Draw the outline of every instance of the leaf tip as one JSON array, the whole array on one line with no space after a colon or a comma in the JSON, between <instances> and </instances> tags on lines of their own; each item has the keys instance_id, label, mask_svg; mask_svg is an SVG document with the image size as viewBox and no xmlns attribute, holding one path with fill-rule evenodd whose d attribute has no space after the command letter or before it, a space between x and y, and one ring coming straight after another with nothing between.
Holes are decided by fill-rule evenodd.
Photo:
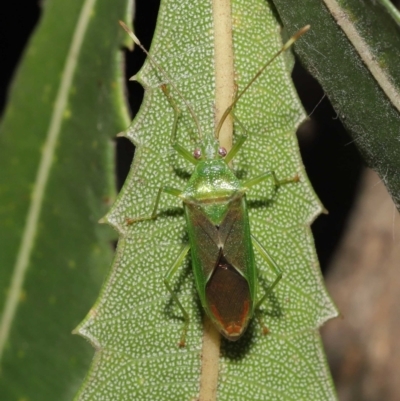
<instances>
[{"instance_id":1,"label":"leaf tip","mask_svg":"<svg viewBox=\"0 0 400 401\"><path fill-rule=\"evenodd\" d=\"M101 224L105 224L109 221L105 218L107 217L103 217L97 221L99 222L97 223Z\"/></svg>"},{"instance_id":2,"label":"leaf tip","mask_svg":"<svg viewBox=\"0 0 400 401\"><path fill-rule=\"evenodd\" d=\"M116 136L118 138L122 137L127 138L127 135L125 131L121 131L123 132L119 132ZM100 220L102 220L101 218ZM104 217L103 218L104 220Z\"/></svg>"}]
</instances>

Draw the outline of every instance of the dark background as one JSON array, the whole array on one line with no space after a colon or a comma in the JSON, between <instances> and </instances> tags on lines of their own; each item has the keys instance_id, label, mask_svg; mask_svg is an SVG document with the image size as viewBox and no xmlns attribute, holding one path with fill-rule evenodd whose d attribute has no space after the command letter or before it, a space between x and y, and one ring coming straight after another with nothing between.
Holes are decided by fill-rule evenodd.
<instances>
[{"instance_id":1,"label":"dark background","mask_svg":"<svg viewBox=\"0 0 400 401\"><path fill-rule=\"evenodd\" d=\"M297 63L293 75L294 81L304 106L308 114L312 113L312 120L305 123L299 130L298 135L303 159L307 172L316 191L329 213L330 214L320 216L312 226L322 269L325 272L345 227L346 219L357 191L357 186L362 166L362 161L351 139L346 133L335 112L317 82ZM39 20L41 11L39 1L26 0L17 2L7 2L7 12L0 13L0 51L1 63L0 86L0 114L4 109L10 82L30 36ZM156 22L159 0L139 0L137 4L135 26L136 34L148 49ZM118 139L117 153L118 167L117 165L118 185L122 185L129 169L134 150L133 145L125 139ZM145 58L141 50L136 50L132 53L126 51L126 74L128 78L138 71ZM143 90L139 84L130 81L129 86L129 101L133 117L140 106Z\"/></svg>"}]
</instances>

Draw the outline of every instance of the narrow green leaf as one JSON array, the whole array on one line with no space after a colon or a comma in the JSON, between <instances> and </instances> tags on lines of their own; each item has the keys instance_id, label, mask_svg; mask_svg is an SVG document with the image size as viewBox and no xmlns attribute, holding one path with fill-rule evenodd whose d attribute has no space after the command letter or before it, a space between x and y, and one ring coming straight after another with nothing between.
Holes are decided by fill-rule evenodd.
<instances>
[{"instance_id":1,"label":"narrow green leaf","mask_svg":"<svg viewBox=\"0 0 400 401\"><path fill-rule=\"evenodd\" d=\"M273 0L285 26L300 26L310 23L313 28L304 40L297 43L295 48L306 68L318 79L342 121L350 133L368 165L376 171L387 187L398 209L400 209L400 143L399 139L400 125L400 72L398 67L400 63L400 28L378 1L369 0L309 0L305 2L289 2L285 0Z\"/></svg>"},{"instance_id":2,"label":"narrow green leaf","mask_svg":"<svg viewBox=\"0 0 400 401\"><path fill-rule=\"evenodd\" d=\"M400 12L393 3L392 1L388 0L378 0L379 2L386 10L396 22L399 26L400 24Z\"/></svg>"},{"instance_id":3,"label":"narrow green leaf","mask_svg":"<svg viewBox=\"0 0 400 401\"><path fill-rule=\"evenodd\" d=\"M48 0L39 26L29 45L10 93L10 100L0 128L0 314L0 357L1 363L0 400L70 400L81 380L93 353L89 346L70 333L92 303L103 278L104 270L111 259L113 234L109 228L97 225L97 220L101 217L114 197L113 158L112 136L126 126L128 120L122 93L121 58L120 47L124 39L116 22L128 12L128 0L118 0L111 3L98 0L72 1Z\"/></svg>"},{"instance_id":4,"label":"narrow green leaf","mask_svg":"<svg viewBox=\"0 0 400 401\"><path fill-rule=\"evenodd\" d=\"M192 400L198 397L202 370L202 340L203 328L200 308L189 261L185 261L173 285L191 320L185 349L177 347L182 327L182 315L163 283L164 274L174 262L187 238L181 203L171 196L162 196L159 217L154 221L142 221L128 227L126 219L150 215L158 189L164 185L182 189L193 169L170 146L173 112L159 85L170 81L147 61L137 77L146 89L145 98L140 111L125 135L138 146L131 172L117 201L106 218L120 233L117 252L112 269L98 301L85 320L78 328L79 333L92 342L96 349L96 356L86 382L77 396L77 400ZM337 313L323 286L309 225L323 208L309 184L301 161L294 132L305 116L290 79L291 60L280 56L237 104L234 112L250 135L243 149L234 160L234 170L241 179L247 179L272 169L282 179L299 174L302 181L284 186L275 191L272 186L264 185L249 193L251 231L270 252L284 271L283 279L264 308L265 320L271 332L263 337L259 326L254 320L243 338L236 343L222 342L217 400L334 400L335 396L319 339L318 327ZM211 1L165 0L161 5L151 53L192 107L199 120L203 135L213 135L215 123L215 63L214 32L218 30L219 17L213 22ZM271 10L263 0L233 0L232 7L235 77L240 90L281 46L280 29ZM170 87L172 95L182 111L177 137L179 142L191 151L197 142L196 126L180 96ZM257 265L271 281L275 277L257 254Z\"/></svg>"}]
</instances>

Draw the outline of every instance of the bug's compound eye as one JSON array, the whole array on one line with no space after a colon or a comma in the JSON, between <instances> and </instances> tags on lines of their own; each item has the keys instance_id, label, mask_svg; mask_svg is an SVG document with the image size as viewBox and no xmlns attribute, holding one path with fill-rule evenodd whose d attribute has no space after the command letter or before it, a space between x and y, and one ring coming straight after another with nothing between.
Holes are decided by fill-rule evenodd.
<instances>
[{"instance_id":1,"label":"bug's compound eye","mask_svg":"<svg viewBox=\"0 0 400 401\"><path fill-rule=\"evenodd\" d=\"M194 158L196 159L200 159L202 155L201 150L202 149L196 148L193 153Z\"/></svg>"},{"instance_id":2,"label":"bug's compound eye","mask_svg":"<svg viewBox=\"0 0 400 401\"><path fill-rule=\"evenodd\" d=\"M227 154L227 150L223 147L219 147L218 151L218 155L221 157L225 157Z\"/></svg>"}]
</instances>

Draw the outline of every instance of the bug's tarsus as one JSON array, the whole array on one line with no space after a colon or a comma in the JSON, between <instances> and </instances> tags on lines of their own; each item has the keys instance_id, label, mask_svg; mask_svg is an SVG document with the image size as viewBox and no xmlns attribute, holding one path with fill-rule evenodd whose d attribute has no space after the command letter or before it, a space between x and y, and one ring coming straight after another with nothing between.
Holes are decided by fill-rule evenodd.
<instances>
[{"instance_id":1,"label":"bug's tarsus","mask_svg":"<svg viewBox=\"0 0 400 401\"><path fill-rule=\"evenodd\" d=\"M179 348L184 348L186 345L186 337L187 331L187 327L185 324L185 326L182 333L181 338L178 344Z\"/></svg>"},{"instance_id":2,"label":"bug's tarsus","mask_svg":"<svg viewBox=\"0 0 400 401\"><path fill-rule=\"evenodd\" d=\"M251 86L262 74L269 65L278 57L284 52L292 46L300 37L310 29L310 25L307 25L294 34L282 47L254 76L247 84L243 90L237 95L231 105L226 109L219 122L215 132L215 136L218 140L221 128L227 117L232 111L234 107L238 101L243 95Z\"/></svg>"},{"instance_id":3,"label":"bug's tarsus","mask_svg":"<svg viewBox=\"0 0 400 401\"><path fill-rule=\"evenodd\" d=\"M263 317L260 310L259 309L255 311L255 315L258 321L261 328L262 335L266 335L270 334L270 331L266 325L265 325Z\"/></svg>"},{"instance_id":4,"label":"bug's tarsus","mask_svg":"<svg viewBox=\"0 0 400 401\"><path fill-rule=\"evenodd\" d=\"M296 183L300 181L300 177L299 174L297 174L293 177L287 179L281 180L277 180L277 179L274 173L275 185L277 187L291 183Z\"/></svg>"},{"instance_id":5,"label":"bug's tarsus","mask_svg":"<svg viewBox=\"0 0 400 401\"><path fill-rule=\"evenodd\" d=\"M132 225L139 222L143 221L154 220L157 218L157 214L156 216L149 216L134 218L126 218L125 220L127 225Z\"/></svg>"}]
</instances>

